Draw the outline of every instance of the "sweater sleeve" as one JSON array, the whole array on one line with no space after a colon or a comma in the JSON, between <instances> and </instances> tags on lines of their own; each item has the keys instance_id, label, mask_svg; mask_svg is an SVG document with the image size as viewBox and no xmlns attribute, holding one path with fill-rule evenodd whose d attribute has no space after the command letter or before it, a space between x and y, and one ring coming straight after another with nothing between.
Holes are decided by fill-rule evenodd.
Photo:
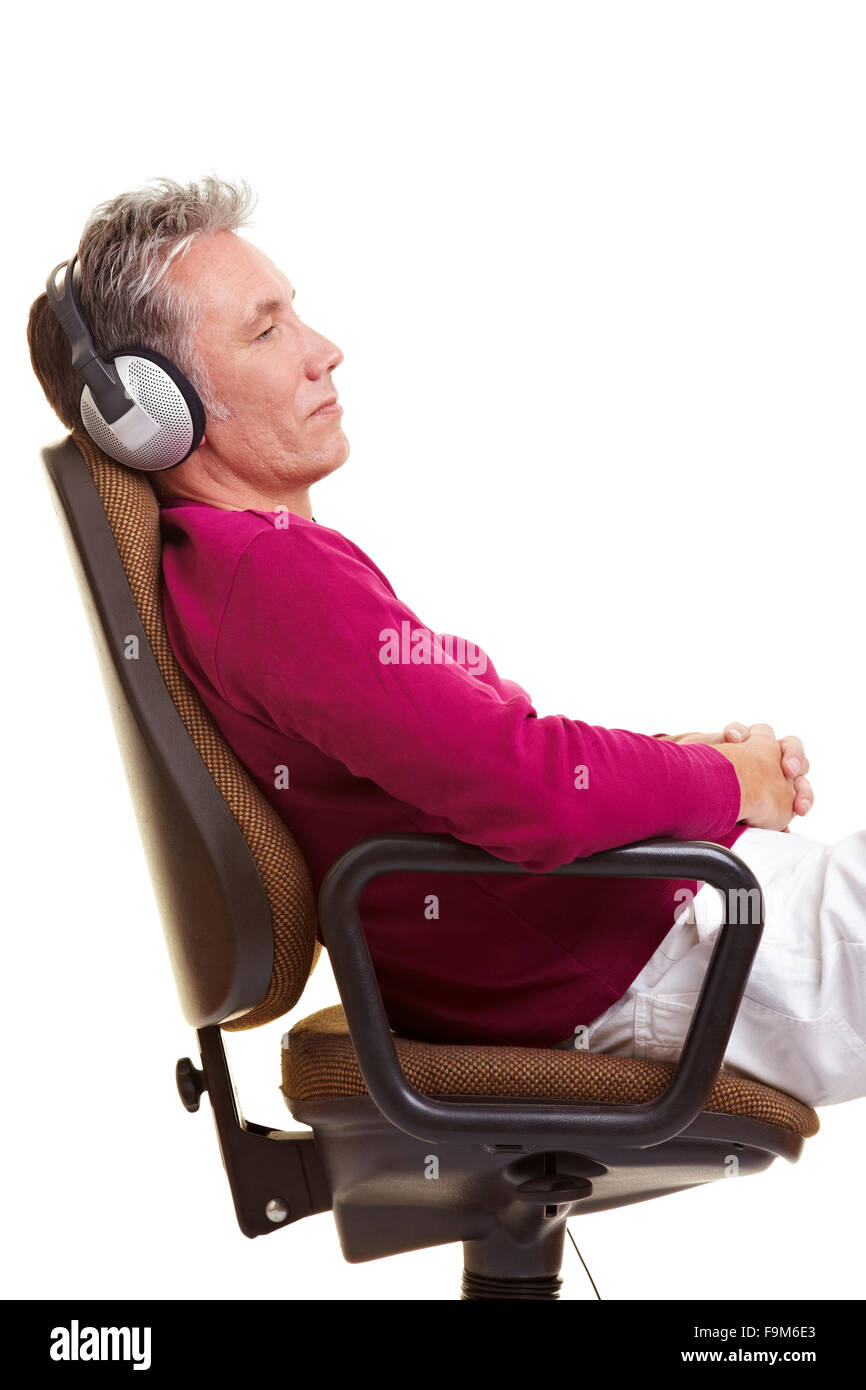
<instances>
[{"instance_id":1,"label":"sweater sleeve","mask_svg":"<svg viewBox=\"0 0 866 1390\"><path fill-rule=\"evenodd\" d=\"M370 779L391 796L445 822L451 835L539 873L601 850L655 836L714 839L733 829L740 806L739 782L731 763L709 745L681 745L625 730L603 728L557 714L539 718L526 692L514 682L487 683L456 661L436 659L418 634L432 633L358 555L338 544L338 533L299 527L263 531L250 543L238 563L216 640L214 662L225 700L288 735L312 743L359 778ZM408 630L413 634L412 656L393 639Z\"/></svg>"}]
</instances>

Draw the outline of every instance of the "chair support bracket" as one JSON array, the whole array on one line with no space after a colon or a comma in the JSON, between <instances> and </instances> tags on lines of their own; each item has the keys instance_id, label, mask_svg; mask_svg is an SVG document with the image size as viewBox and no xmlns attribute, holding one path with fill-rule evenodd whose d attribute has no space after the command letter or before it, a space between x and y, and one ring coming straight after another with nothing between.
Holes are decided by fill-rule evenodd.
<instances>
[{"instance_id":1,"label":"chair support bracket","mask_svg":"<svg viewBox=\"0 0 866 1390\"><path fill-rule=\"evenodd\" d=\"M232 1080L220 1028L214 1025L196 1031L202 1064L196 1089L208 1091L224 1168L227 1176L240 1229L249 1238L267 1234L306 1217L332 1209L331 1191L313 1131L291 1132L271 1129L243 1119ZM192 1069L183 1058L178 1065L187 1079ZM185 1097L181 1094L188 1109L199 1108Z\"/></svg>"}]
</instances>

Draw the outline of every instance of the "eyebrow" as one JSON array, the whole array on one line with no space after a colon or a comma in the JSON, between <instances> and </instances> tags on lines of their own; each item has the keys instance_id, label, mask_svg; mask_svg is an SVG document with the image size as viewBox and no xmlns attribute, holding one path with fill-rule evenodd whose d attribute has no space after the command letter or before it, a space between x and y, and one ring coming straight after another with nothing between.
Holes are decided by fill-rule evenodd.
<instances>
[{"instance_id":1,"label":"eyebrow","mask_svg":"<svg viewBox=\"0 0 866 1390\"><path fill-rule=\"evenodd\" d=\"M265 317L272 315L275 311L283 307L285 303L285 296L271 296L256 301L250 308L241 326L243 332L249 332ZM294 300L296 292L293 287L291 299Z\"/></svg>"}]
</instances>

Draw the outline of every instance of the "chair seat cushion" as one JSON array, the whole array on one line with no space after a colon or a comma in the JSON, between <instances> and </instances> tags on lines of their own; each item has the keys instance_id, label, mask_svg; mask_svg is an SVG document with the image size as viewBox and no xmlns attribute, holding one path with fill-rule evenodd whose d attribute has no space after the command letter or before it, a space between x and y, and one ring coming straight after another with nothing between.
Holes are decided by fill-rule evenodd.
<instances>
[{"instance_id":1,"label":"chair seat cushion","mask_svg":"<svg viewBox=\"0 0 866 1390\"><path fill-rule=\"evenodd\" d=\"M521 1046L438 1044L392 1036L399 1061L409 1083L422 1093L436 1095L506 1097L590 1103L646 1103L661 1093L669 1083L674 1065L600 1053ZM301 1100L342 1098L367 1094L341 1004L320 1010L297 1023L282 1039L282 1091L289 1107ZM780 1091L726 1070L720 1071L704 1110L749 1117L809 1137L818 1132L820 1122L814 1110Z\"/></svg>"}]
</instances>

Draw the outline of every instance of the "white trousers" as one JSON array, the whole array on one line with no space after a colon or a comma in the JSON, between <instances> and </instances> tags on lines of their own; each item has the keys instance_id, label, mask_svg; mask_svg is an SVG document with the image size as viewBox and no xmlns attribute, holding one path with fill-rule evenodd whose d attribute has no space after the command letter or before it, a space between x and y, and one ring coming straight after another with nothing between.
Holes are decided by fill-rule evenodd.
<instances>
[{"instance_id":1,"label":"white trousers","mask_svg":"<svg viewBox=\"0 0 866 1390\"><path fill-rule=\"evenodd\" d=\"M866 831L856 832L832 847L797 834L748 828L732 849L754 872L765 898L765 926L725 1056L724 1067L779 1089L812 1106L830 1105L866 1096ZM581 1044L594 1051L665 1061L678 1059L721 923L721 902L717 889L704 884L622 998L591 1023Z\"/></svg>"}]
</instances>

